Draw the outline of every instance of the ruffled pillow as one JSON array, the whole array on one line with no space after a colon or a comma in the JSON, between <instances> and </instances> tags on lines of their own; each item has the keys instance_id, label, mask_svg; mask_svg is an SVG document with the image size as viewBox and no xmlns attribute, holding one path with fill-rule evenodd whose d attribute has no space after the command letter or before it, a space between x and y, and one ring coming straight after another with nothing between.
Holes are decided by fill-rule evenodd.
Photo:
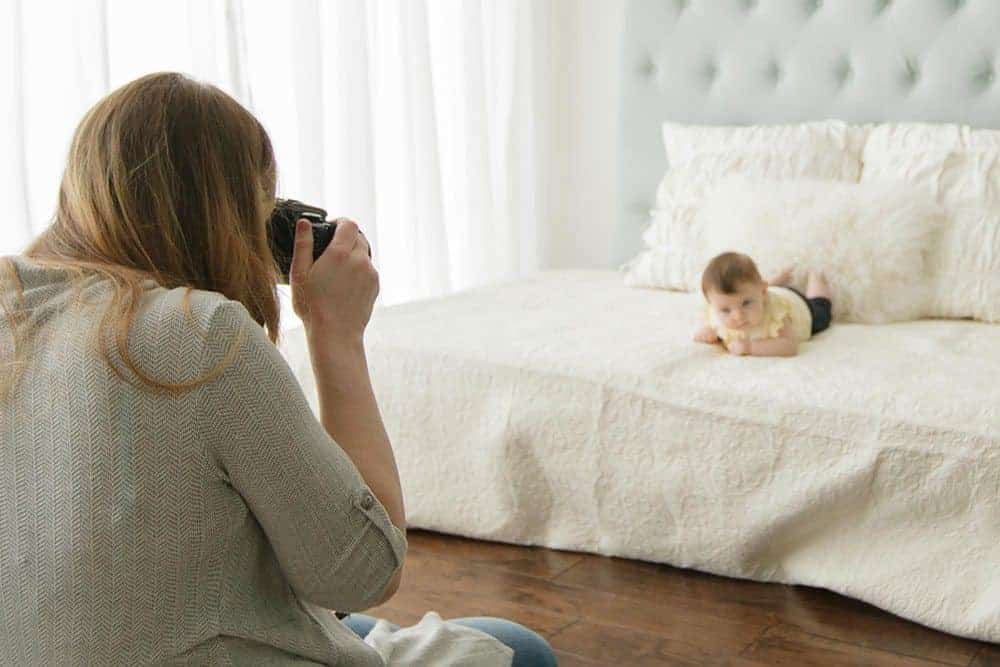
<instances>
[{"instance_id":1,"label":"ruffled pillow","mask_svg":"<svg viewBox=\"0 0 1000 667\"><path fill-rule=\"evenodd\" d=\"M842 121L828 120L787 125L721 126L688 125L668 122L663 124L663 137L669 168L660 182L650 226L642 234L646 249L624 266L626 285L686 289L694 288L686 279L693 270L687 248L700 232L696 227L696 216L706 198L726 177L737 174L750 178L774 181L804 178L839 181L858 182L861 170L861 156L867 127L850 126Z\"/></svg>"},{"instance_id":2,"label":"ruffled pillow","mask_svg":"<svg viewBox=\"0 0 1000 667\"><path fill-rule=\"evenodd\" d=\"M955 318L969 317L990 322L1000 322L1000 131L979 129L953 124L898 123L881 125L873 129L865 146L862 182L894 182L932 198L944 209L947 221L931 259L931 270L935 277L935 286L929 316Z\"/></svg>"}]
</instances>

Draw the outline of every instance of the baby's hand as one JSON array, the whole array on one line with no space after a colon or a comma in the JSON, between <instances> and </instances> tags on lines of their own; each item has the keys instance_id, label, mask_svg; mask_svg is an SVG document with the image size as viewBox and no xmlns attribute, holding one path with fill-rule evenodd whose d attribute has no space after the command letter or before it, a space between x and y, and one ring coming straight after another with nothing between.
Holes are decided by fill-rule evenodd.
<instances>
[{"instance_id":1,"label":"baby's hand","mask_svg":"<svg viewBox=\"0 0 1000 667\"><path fill-rule=\"evenodd\" d=\"M743 340L732 340L727 346L728 351L732 354L739 356L748 355L750 354L750 342Z\"/></svg>"},{"instance_id":2,"label":"baby's hand","mask_svg":"<svg viewBox=\"0 0 1000 667\"><path fill-rule=\"evenodd\" d=\"M696 332L694 339L697 342L711 344L718 342L718 337L714 329L707 327L703 327Z\"/></svg>"}]
</instances>

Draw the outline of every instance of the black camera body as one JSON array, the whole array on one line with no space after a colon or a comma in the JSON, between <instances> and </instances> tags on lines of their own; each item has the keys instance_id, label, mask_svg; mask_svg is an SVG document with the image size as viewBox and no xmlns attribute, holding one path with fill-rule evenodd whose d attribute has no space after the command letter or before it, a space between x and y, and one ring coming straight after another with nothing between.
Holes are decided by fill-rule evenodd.
<instances>
[{"instance_id":1,"label":"black camera body","mask_svg":"<svg viewBox=\"0 0 1000 667\"><path fill-rule=\"evenodd\" d=\"M326 221L327 212L321 208L308 205L298 200L278 198L268 223L268 232L270 246L281 272L281 284L288 284L294 246L295 228L298 219L305 218L311 223L313 236L313 260L317 260L333 238L337 223Z\"/></svg>"}]
</instances>

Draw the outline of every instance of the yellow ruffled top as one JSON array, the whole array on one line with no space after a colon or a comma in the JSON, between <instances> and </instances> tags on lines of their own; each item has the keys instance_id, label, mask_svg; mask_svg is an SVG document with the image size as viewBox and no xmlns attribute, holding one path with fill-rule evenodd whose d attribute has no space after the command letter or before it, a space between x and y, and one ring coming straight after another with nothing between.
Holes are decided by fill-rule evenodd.
<instances>
[{"instance_id":1,"label":"yellow ruffled top","mask_svg":"<svg viewBox=\"0 0 1000 667\"><path fill-rule=\"evenodd\" d=\"M768 287L764 315L760 324L753 328L746 330L729 329L722 324L709 304L705 304L705 321L714 329L721 340L727 345L734 340L760 340L777 338L786 322L791 322L799 340L809 340L811 333L811 315L807 306L801 297L785 287Z\"/></svg>"}]
</instances>

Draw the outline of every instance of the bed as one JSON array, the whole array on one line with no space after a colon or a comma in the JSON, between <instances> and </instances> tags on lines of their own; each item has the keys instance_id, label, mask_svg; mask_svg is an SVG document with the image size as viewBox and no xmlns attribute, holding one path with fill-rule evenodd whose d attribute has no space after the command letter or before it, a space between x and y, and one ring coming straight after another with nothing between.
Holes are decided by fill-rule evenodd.
<instances>
[{"instance_id":1,"label":"bed","mask_svg":"<svg viewBox=\"0 0 1000 667\"><path fill-rule=\"evenodd\" d=\"M512 282L376 311L367 339L372 376L398 459L411 526L478 538L644 559L736 577L823 587L867 602L922 624L962 636L1000 642L1000 326L960 320L926 320L888 325L837 324L792 359L735 358L690 341L699 313L699 295L624 287L620 272L610 269L543 272ZM664 162L658 136L661 121L737 124L791 122L833 117L859 123L907 120L961 122L986 129L1000 126L1000 89L969 89L955 83L985 56L996 59L995 35L1000 33L1000 4L983 1L635 0L627 3L622 65L620 213L615 225L620 260L634 254ZM308 361L292 331L284 350L312 402L316 400Z\"/></svg>"}]
</instances>

